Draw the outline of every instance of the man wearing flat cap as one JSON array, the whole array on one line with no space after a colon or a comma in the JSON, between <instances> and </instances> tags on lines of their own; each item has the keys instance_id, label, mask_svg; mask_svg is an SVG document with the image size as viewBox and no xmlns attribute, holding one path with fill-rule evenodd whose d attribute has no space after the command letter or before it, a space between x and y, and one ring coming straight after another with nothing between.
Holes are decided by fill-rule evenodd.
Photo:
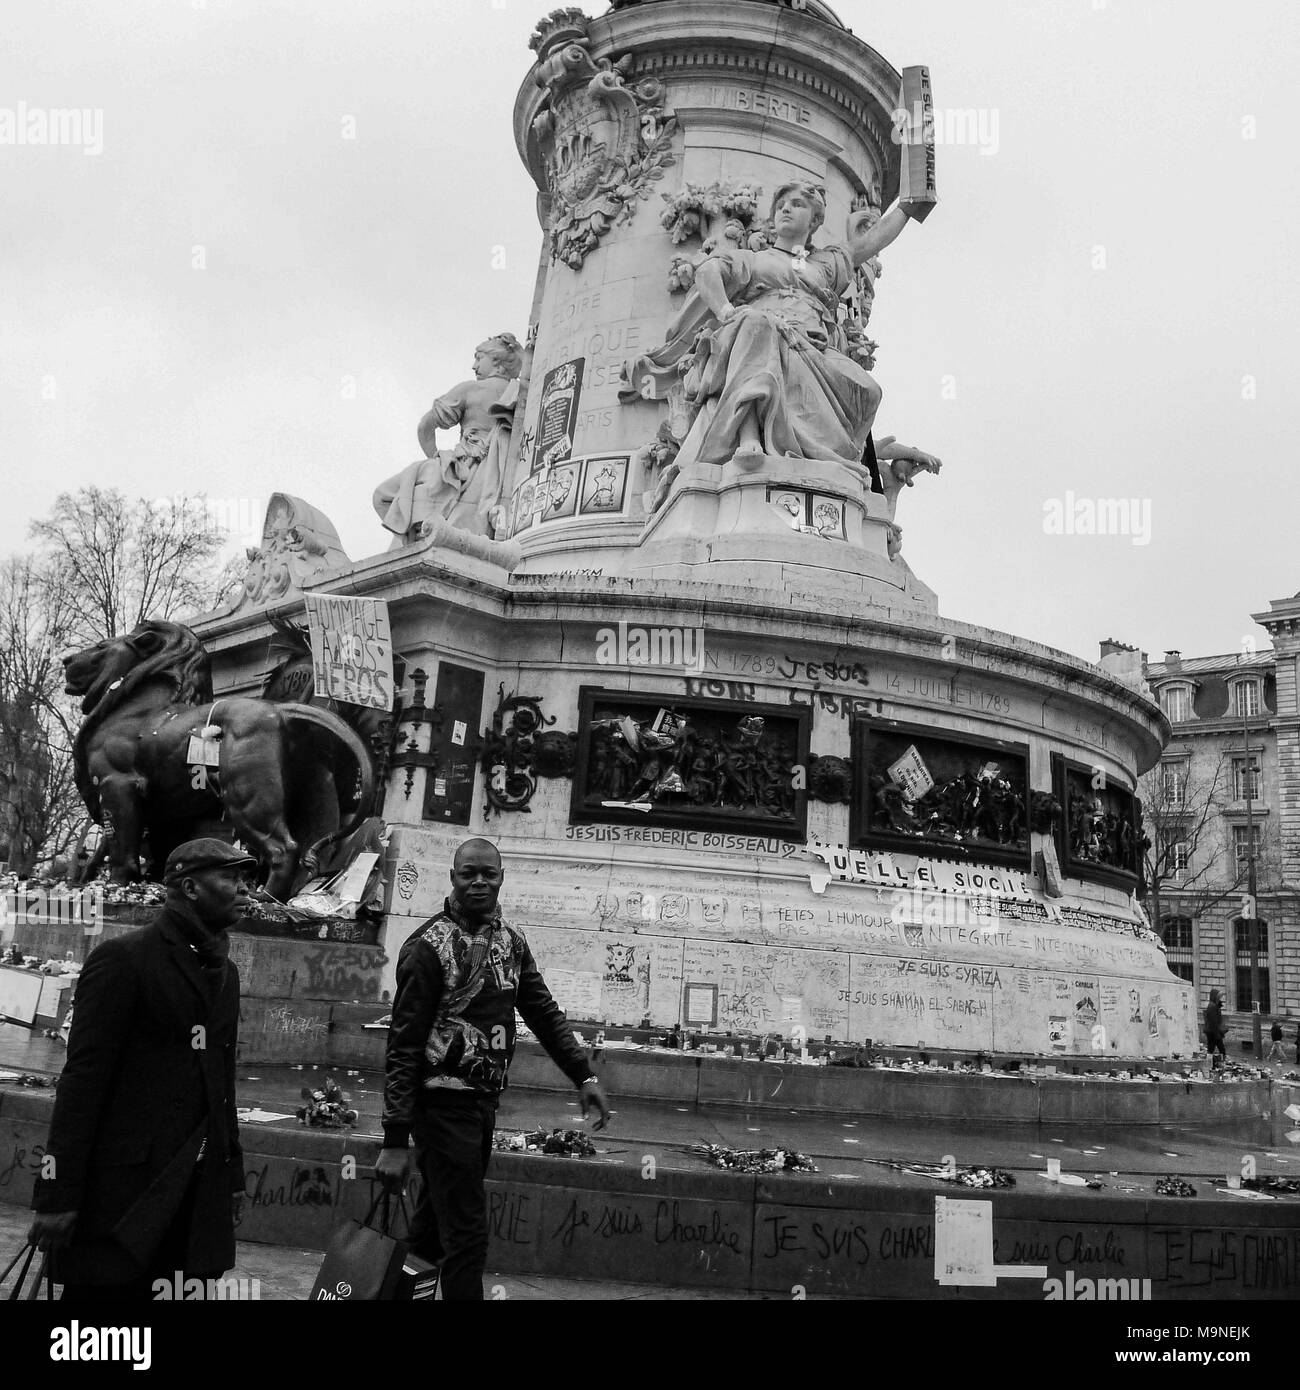
<instances>
[{"instance_id":1,"label":"man wearing flat cap","mask_svg":"<svg viewBox=\"0 0 1300 1390\"><path fill-rule=\"evenodd\" d=\"M30 1240L52 1252L52 1271L66 1298L118 1303L149 1301L159 1281L216 1279L235 1264L234 1228L245 1183L235 1108L235 1065L240 981L229 956L228 930L243 917L249 902L247 884L257 861L220 838L187 841L170 853L165 868L166 902L149 927L105 941L90 954L78 982L66 1063L58 1083L42 1174L35 1187Z\"/></svg>"}]
</instances>

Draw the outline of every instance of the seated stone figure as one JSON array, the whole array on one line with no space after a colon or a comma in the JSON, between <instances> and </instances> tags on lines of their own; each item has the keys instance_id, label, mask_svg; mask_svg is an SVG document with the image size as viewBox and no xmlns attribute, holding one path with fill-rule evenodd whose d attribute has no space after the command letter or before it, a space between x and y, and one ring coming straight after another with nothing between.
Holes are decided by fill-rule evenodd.
<instances>
[{"instance_id":1,"label":"seated stone figure","mask_svg":"<svg viewBox=\"0 0 1300 1390\"><path fill-rule=\"evenodd\" d=\"M417 434L426 455L377 487L372 502L384 526L395 534L394 548L424 539L440 520L469 533L485 536L492 535L492 513L500 504L512 423L518 394L523 348L513 334L503 333L481 343L475 350L474 379L462 382L437 399L420 422ZM438 449L435 431L460 425L460 439L454 449Z\"/></svg>"},{"instance_id":2,"label":"seated stone figure","mask_svg":"<svg viewBox=\"0 0 1300 1390\"><path fill-rule=\"evenodd\" d=\"M860 463L882 394L873 377L845 351L848 345L838 319L839 300L853 280L854 267L870 260L898 237L909 217L897 207L875 222L869 209L850 215L846 243L815 249L810 240L827 213L824 189L793 181L777 190L772 206L773 245L756 251L731 248L715 253L698 268L693 289L664 346L624 366L621 400L664 398L680 377L695 418L676 462L681 470L695 462L758 467L764 455Z\"/></svg>"}]
</instances>

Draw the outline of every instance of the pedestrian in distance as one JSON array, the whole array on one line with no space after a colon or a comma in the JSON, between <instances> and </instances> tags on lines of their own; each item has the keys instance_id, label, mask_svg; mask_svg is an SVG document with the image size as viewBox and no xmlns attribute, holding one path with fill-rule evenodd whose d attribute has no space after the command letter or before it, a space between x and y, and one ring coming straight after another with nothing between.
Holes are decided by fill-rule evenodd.
<instances>
[{"instance_id":1,"label":"pedestrian in distance","mask_svg":"<svg viewBox=\"0 0 1300 1390\"><path fill-rule=\"evenodd\" d=\"M495 1116L515 1050L516 1011L554 1062L579 1090L584 1120L593 1105L598 1112L595 1129L604 1128L610 1114L606 1097L564 1015L548 989L522 932L503 919L498 903L504 877L499 851L485 839L470 839L457 848L450 874L451 892L442 910L409 937L399 952L395 995L387 1044L382 1149L374 1171L386 1190L403 1190L414 1160L422 1181L411 1222L411 1253L441 1267L442 1297L447 1300L482 1300L488 1241L485 1178L492 1150Z\"/></svg>"},{"instance_id":2,"label":"pedestrian in distance","mask_svg":"<svg viewBox=\"0 0 1300 1390\"><path fill-rule=\"evenodd\" d=\"M1270 1034L1271 1045L1267 1061L1285 1062L1285 1058L1283 1046L1283 1028L1280 1020L1274 1020L1271 1027Z\"/></svg>"},{"instance_id":3,"label":"pedestrian in distance","mask_svg":"<svg viewBox=\"0 0 1300 1390\"><path fill-rule=\"evenodd\" d=\"M184 842L169 854L164 871L166 902L148 927L103 942L91 953L76 985L75 1008L46 1147L34 1193L30 1242L50 1251L53 1279L63 1285L63 1298L116 1303L150 1301L159 1282L217 1279L235 1264L235 1231L244 1189L244 1172L235 1105L235 1068L240 985L227 934L249 907L248 881L257 861L219 838Z\"/></svg>"},{"instance_id":4,"label":"pedestrian in distance","mask_svg":"<svg viewBox=\"0 0 1300 1390\"><path fill-rule=\"evenodd\" d=\"M1223 1021L1221 996L1217 989L1211 989L1204 1017L1207 1050L1211 1058L1213 1067L1218 1068L1226 1059L1225 1035L1226 1031ZM1215 1061L1216 1051L1219 1057Z\"/></svg>"}]
</instances>

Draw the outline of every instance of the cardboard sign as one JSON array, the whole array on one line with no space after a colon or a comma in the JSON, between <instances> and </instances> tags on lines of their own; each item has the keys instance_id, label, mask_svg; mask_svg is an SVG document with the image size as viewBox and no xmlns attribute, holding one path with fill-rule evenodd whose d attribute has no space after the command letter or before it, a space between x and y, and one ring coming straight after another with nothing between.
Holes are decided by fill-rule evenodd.
<instances>
[{"instance_id":1,"label":"cardboard sign","mask_svg":"<svg viewBox=\"0 0 1300 1390\"><path fill-rule=\"evenodd\" d=\"M903 788L903 796L909 802L914 801L936 786L915 744L909 746L904 754L887 769L889 777Z\"/></svg>"},{"instance_id":2,"label":"cardboard sign","mask_svg":"<svg viewBox=\"0 0 1300 1390\"><path fill-rule=\"evenodd\" d=\"M309 594L305 595L316 691L346 703L388 710L393 707L394 687L391 632L386 601L342 596Z\"/></svg>"},{"instance_id":3,"label":"cardboard sign","mask_svg":"<svg viewBox=\"0 0 1300 1390\"><path fill-rule=\"evenodd\" d=\"M899 203L915 221L924 221L937 201L933 97L928 66L904 67L895 121L895 134L900 146L901 161L899 191Z\"/></svg>"}]
</instances>

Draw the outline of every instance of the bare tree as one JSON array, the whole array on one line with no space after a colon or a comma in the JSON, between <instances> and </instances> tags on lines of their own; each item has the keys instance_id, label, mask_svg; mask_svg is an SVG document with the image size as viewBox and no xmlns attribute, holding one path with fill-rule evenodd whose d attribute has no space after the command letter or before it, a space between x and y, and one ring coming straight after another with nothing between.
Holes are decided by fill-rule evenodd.
<instances>
[{"instance_id":1,"label":"bare tree","mask_svg":"<svg viewBox=\"0 0 1300 1390\"><path fill-rule=\"evenodd\" d=\"M21 877L61 855L73 858L91 823L75 787L71 754L79 714L64 692L62 656L69 651L130 630L146 619L183 620L211 610L235 592L242 567L238 559L220 563L226 533L215 525L203 497L179 497L169 502L132 501L116 490L91 487L59 495L49 515L30 526L40 549L0 564L0 850Z\"/></svg>"},{"instance_id":2,"label":"bare tree","mask_svg":"<svg viewBox=\"0 0 1300 1390\"><path fill-rule=\"evenodd\" d=\"M1197 918L1231 896L1245 892L1247 877L1246 859L1236 860L1229 841L1221 839L1222 814L1231 800L1232 750L1223 750L1211 771L1197 778L1170 775L1172 763L1158 764L1138 779L1146 841L1144 852L1144 877L1151 908L1152 926L1162 931L1162 897L1176 894L1180 911ZM1280 846L1274 826L1256 824L1261 836L1256 851L1257 874L1262 882L1271 881L1280 867Z\"/></svg>"},{"instance_id":3,"label":"bare tree","mask_svg":"<svg viewBox=\"0 0 1300 1390\"><path fill-rule=\"evenodd\" d=\"M72 714L63 691L62 653L66 649L74 618L70 595L59 580L57 569L31 556L13 557L0 568L0 833L7 842L6 857L19 876L28 876L40 858L65 850L84 815L73 787L71 762Z\"/></svg>"},{"instance_id":4,"label":"bare tree","mask_svg":"<svg viewBox=\"0 0 1300 1390\"><path fill-rule=\"evenodd\" d=\"M31 523L31 534L55 566L77 612L69 636L81 646L126 632L148 618L175 619L197 615L213 608L229 588L229 566L222 570L219 555L227 536L215 525L204 498L182 496L166 501L130 500L118 490L90 487L59 495L48 517Z\"/></svg>"}]
</instances>

